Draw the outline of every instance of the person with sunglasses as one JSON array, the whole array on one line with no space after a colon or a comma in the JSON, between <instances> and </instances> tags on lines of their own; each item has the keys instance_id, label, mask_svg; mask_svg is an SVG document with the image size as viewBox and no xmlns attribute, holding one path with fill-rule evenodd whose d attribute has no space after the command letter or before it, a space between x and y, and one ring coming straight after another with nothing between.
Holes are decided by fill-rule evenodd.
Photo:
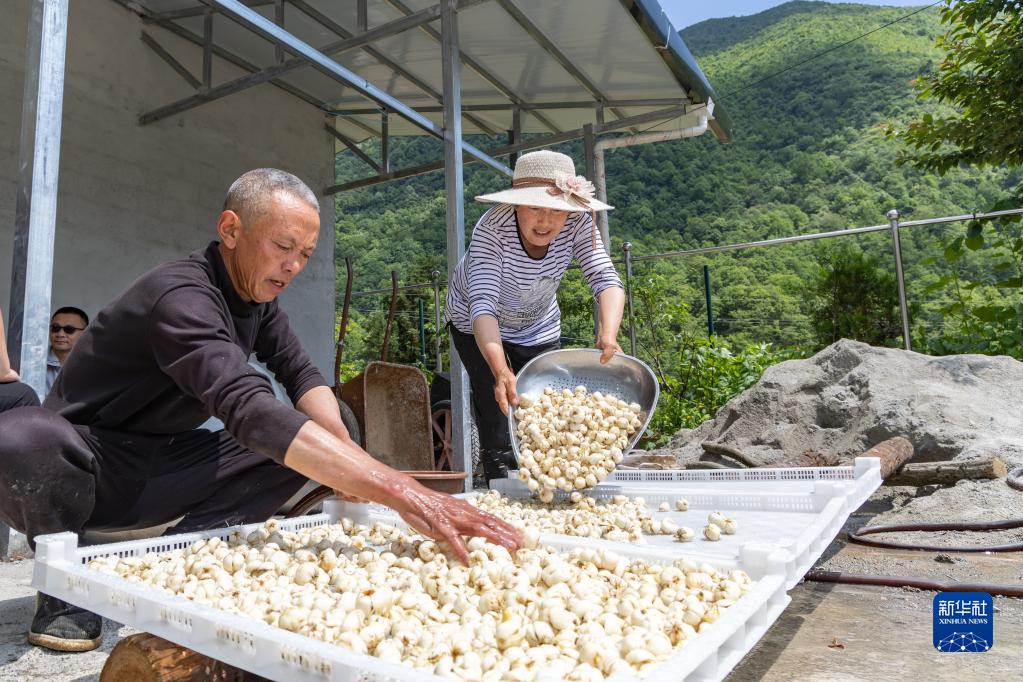
<instances>
[{"instance_id":1,"label":"person with sunglasses","mask_svg":"<svg viewBox=\"0 0 1023 682\"><path fill-rule=\"evenodd\" d=\"M66 306L58 309L52 316L49 331L49 338L50 346L47 360L46 393L50 391L64 363L83 332L89 323L89 317L83 310L72 306Z\"/></svg>"},{"instance_id":2,"label":"person with sunglasses","mask_svg":"<svg viewBox=\"0 0 1023 682\"><path fill-rule=\"evenodd\" d=\"M33 406L38 407L41 403L32 388L21 382L18 372L12 368L8 355L2 309L0 311L0 413L20 407Z\"/></svg>"}]
</instances>

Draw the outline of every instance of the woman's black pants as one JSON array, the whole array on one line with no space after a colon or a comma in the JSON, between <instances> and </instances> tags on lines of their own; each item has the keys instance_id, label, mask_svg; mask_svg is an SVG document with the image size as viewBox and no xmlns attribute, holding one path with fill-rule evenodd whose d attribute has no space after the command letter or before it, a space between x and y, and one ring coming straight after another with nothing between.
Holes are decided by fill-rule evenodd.
<instances>
[{"instance_id":1,"label":"woman's black pants","mask_svg":"<svg viewBox=\"0 0 1023 682\"><path fill-rule=\"evenodd\" d=\"M494 397L495 379L472 334L464 334L449 324L449 330L460 359L469 377L473 403L477 417L477 425L480 439L481 459L487 481L506 477L508 470L517 468L512 450L506 415L501 411ZM531 346L502 342L511 370L517 374L525 364L540 354L560 348L559 342Z\"/></svg>"}]
</instances>

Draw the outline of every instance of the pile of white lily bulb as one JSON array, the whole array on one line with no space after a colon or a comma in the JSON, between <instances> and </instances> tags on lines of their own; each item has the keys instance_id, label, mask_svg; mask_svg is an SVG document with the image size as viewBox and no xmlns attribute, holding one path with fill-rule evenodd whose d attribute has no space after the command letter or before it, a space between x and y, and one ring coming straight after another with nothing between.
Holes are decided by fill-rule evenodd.
<instances>
[{"instance_id":1,"label":"pile of white lily bulb","mask_svg":"<svg viewBox=\"0 0 1023 682\"><path fill-rule=\"evenodd\" d=\"M585 386L577 386L574 390L565 389L558 391L548 386L540 396L525 394L519 395L519 405L513 414L516 421L519 456L519 477L542 502L552 502L556 489L569 492L595 486L610 474L622 459L630 438L642 425L640 405L623 401L616 397L598 392L589 393Z\"/></svg>"},{"instance_id":2,"label":"pile of white lily bulb","mask_svg":"<svg viewBox=\"0 0 1023 682\"><path fill-rule=\"evenodd\" d=\"M710 624L752 587L751 579L741 570L718 572L714 567L685 559L663 564L631 559L609 550L579 549L561 553L537 544L538 530L524 532L524 547L513 554L479 538L469 539L470 566L461 565L433 541L386 524L359 527L347 518L340 523L286 532L271 521L246 537L201 540L184 549L138 557L107 556L90 561L90 567L301 634L452 679L485 681L532 680L542 671L545 677L593 682L616 673L643 675Z\"/></svg>"},{"instance_id":3,"label":"pile of white lily bulb","mask_svg":"<svg viewBox=\"0 0 1023 682\"><path fill-rule=\"evenodd\" d=\"M472 504L520 528L579 537L598 538L622 542L640 542L650 517L643 499L617 495L609 499L600 500L575 492L571 493L567 501L546 503L528 499L521 500L503 496L498 491L492 490L469 499ZM651 527L646 534L654 533Z\"/></svg>"},{"instance_id":4,"label":"pile of white lily bulb","mask_svg":"<svg viewBox=\"0 0 1023 682\"><path fill-rule=\"evenodd\" d=\"M471 503L521 529L529 529L539 532L634 543L643 543L643 535L671 535L683 542L692 540L695 536L691 529L680 526L671 519L656 520L650 515L644 498L614 495L608 499L596 499L576 491L570 494L566 502L544 503L529 499L518 499L502 496L498 491L492 490L469 499ZM679 497L675 502L676 511L688 510L688 501ZM668 511L668 503L663 503L657 511Z\"/></svg>"}]
</instances>

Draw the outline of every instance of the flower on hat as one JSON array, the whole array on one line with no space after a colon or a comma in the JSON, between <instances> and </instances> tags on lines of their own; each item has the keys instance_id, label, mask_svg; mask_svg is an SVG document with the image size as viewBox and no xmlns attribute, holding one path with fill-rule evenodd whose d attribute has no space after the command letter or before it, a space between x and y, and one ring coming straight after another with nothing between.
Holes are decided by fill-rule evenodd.
<instances>
[{"instance_id":1,"label":"flower on hat","mask_svg":"<svg viewBox=\"0 0 1023 682\"><path fill-rule=\"evenodd\" d=\"M586 204L590 200L594 198L595 190L593 183L587 180L584 176L578 175L562 175L555 178L555 187L562 193L566 195L566 199L572 198L576 198Z\"/></svg>"}]
</instances>

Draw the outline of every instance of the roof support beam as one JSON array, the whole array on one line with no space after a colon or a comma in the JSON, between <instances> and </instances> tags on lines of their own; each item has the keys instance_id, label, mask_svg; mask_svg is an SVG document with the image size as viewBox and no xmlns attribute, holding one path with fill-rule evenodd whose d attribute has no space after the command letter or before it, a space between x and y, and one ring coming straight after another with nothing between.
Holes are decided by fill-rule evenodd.
<instances>
[{"instance_id":1,"label":"roof support beam","mask_svg":"<svg viewBox=\"0 0 1023 682\"><path fill-rule=\"evenodd\" d=\"M507 12L524 31L528 34L570 74L600 103L608 99L590 79L564 55L550 39L516 6L509 0L497 0L498 4ZM625 117L623 112L612 108L613 113L620 119Z\"/></svg>"},{"instance_id":2,"label":"roof support beam","mask_svg":"<svg viewBox=\"0 0 1023 682\"><path fill-rule=\"evenodd\" d=\"M146 22L155 24L193 44L202 47L203 43L202 37L170 21L156 20L157 15L148 10L132 0L111 0L125 9L137 14ZM321 110L325 110L326 104L313 96L281 80L271 80L271 84L308 103ZM213 45L213 54L246 71L255 72L261 69L251 63L226 49ZM376 135L376 131L370 130L371 134Z\"/></svg>"},{"instance_id":3,"label":"roof support beam","mask_svg":"<svg viewBox=\"0 0 1023 682\"><path fill-rule=\"evenodd\" d=\"M251 74L237 78L214 87L209 86L207 69L208 63L207 57L211 54L212 9L207 8L204 41L204 82L206 86L203 91L145 113L140 118L140 123L147 124L192 109L206 103L218 100L279 77L310 63L306 57L297 56ZM322 55L330 55L365 46L372 41L402 32L439 18L439 7L433 7L377 27L371 31L323 46L319 51ZM283 42L274 42L277 53L283 58L284 48ZM483 0L469 0L474 3Z\"/></svg>"},{"instance_id":4,"label":"roof support beam","mask_svg":"<svg viewBox=\"0 0 1023 682\"><path fill-rule=\"evenodd\" d=\"M594 102L590 100L584 101L569 101L533 103L525 102L520 104L508 103L503 103L463 105L462 111L512 111L516 110L529 111L552 109L594 109ZM655 106L659 107L688 105L692 102L687 98L650 98L648 99L610 100L596 104L598 110L609 107L648 107ZM341 115L368 115L377 113L377 108L371 107L333 108L329 113ZM429 105L427 106L417 106L416 110L422 113L440 113L444 107Z\"/></svg>"},{"instance_id":5,"label":"roof support beam","mask_svg":"<svg viewBox=\"0 0 1023 682\"><path fill-rule=\"evenodd\" d=\"M198 79L194 77L192 73L151 36L144 29L141 33L141 39L143 43L149 47L190 85L195 89L201 88L202 82Z\"/></svg>"},{"instance_id":6,"label":"roof support beam","mask_svg":"<svg viewBox=\"0 0 1023 682\"><path fill-rule=\"evenodd\" d=\"M459 55L460 61L474 71L514 104L522 103L522 99L507 86L499 78L476 61L460 50ZM533 113L534 117L553 133L561 132L559 128L543 115ZM413 12L400 0L386 0L390 5L403 14L408 15ZM438 43L442 43L442 37L434 28L428 25L424 25L419 28ZM461 109L466 112L466 106Z\"/></svg>"},{"instance_id":7,"label":"roof support beam","mask_svg":"<svg viewBox=\"0 0 1023 682\"><path fill-rule=\"evenodd\" d=\"M438 103L442 105L443 99L442 94L433 89L430 85L375 48L364 45L363 50L379 62L417 87ZM344 38L351 38L354 34L338 24L303 0L290 0L292 6L301 11L327 28ZM478 117L468 116L466 117L483 131L492 136L497 134L497 127L482 120ZM460 9L466 8L471 5L467 0L461 0ZM473 0L471 4L476 4L483 0Z\"/></svg>"},{"instance_id":8,"label":"roof support beam","mask_svg":"<svg viewBox=\"0 0 1023 682\"><path fill-rule=\"evenodd\" d=\"M410 177L445 168L443 160L422 165L398 170L387 174L364 178L327 187L322 193L329 195L370 186L393 180ZM497 157L582 138L585 130L580 128L552 135L522 141L516 144L511 144L485 150L490 156ZM667 121L687 113L687 106L676 106L618 120L600 127L594 126L594 133L604 133L658 121ZM476 160L469 158L464 163L471 163Z\"/></svg>"},{"instance_id":9,"label":"roof support beam","mask_svg":"<svg viewBox=\"0 0 1023 682\"><path fill-rule=\"evenodd\" d=\"M443 139L445 130L389 94L373 85L329 58L236 0L202 0L224 10L244 25L272 41L283 43L288 50L300 55L321 70L344 83L381 106L397 113L425 131ZM476 158L500 173L511 176L511 169L467 142L461 141L460 147L466 153ZM467 2L474 2L479 0L461 0L460 4Z\"/></svg>"},{"instance_id":10,"label":"roof support beam","mask_svg":"<svg viewBox=\"0 0 1023 682\"><path fill-rule=\"evenodd\" d=\"M180 19L202 16L208 9L201 6L197 8L193 7L176 10L172 10L158 14L154 13L147 17L143 17L146 22L151 22L172 21ZM254 8L274 4L277 0L241 0L247 7Z\"/></svg>"},{"instance_id":11,"label":"roof support beam","mask_svg":"<svg viewBox=\"0 0 1023 682\"><path fill-rule=\"evenodd\" d=\"M359 158L379 174L385 174L387 171L379 164L362 150L358 147L357 143L339 132L332 125L325 125L326 130L329 132L343 144Z\"/></svg>"}]
</instances>

